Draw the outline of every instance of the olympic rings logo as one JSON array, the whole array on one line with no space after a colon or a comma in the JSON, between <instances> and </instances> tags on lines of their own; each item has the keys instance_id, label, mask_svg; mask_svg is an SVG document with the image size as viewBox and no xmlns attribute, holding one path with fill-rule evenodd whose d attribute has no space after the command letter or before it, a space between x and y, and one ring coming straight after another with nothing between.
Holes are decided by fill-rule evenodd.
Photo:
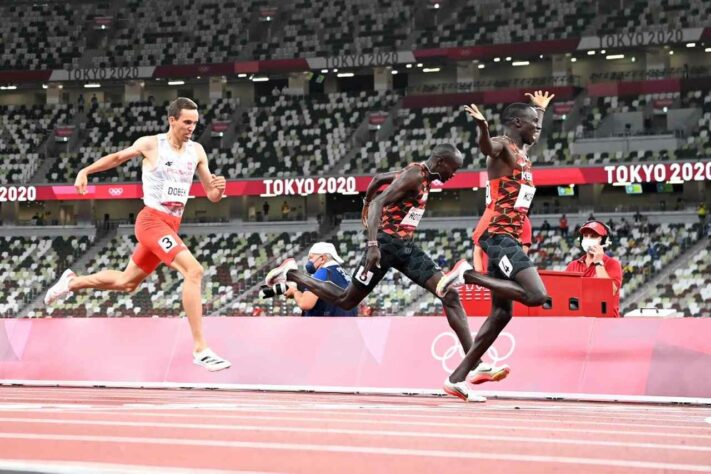
<instances>
[{"instance_id":1,"label":"olympic rings logo","mask_svg":"<svg viewBox=\"0 0 711 474\"><path fill-rule=\"evenodd\" d=\"M431 353L434 359L441 362L443 370L447 373L452 373L455 367L449 367L449 361L459 353L459 358L455 361L458 365L465 355L463 349L456 336L453 332L449 331L438 334L432 343L431 348ZM492 365L497 366L503 361L509 358L514 353L516 342L514 336L508 332L502 332L492 346L487 350L486 354L491 361ZM508 347L508 350L499 352L501 347ZM473 340L476 336L476 331L472 335ZM508 342L502 342L505 338ZM442 350L443 346L447 348Z\"/></svg>"},{"instance_id":2,"label":"olympic rings logo","mask_svg":"<svg viewBox=\"0 0 711 474\"><path fill-rule=\"evenodd\" d=\"M110 195L114 196L118 196L122 194L124 190L123 188L109 188L108 191Z\"/></svg>"}]
</instances>

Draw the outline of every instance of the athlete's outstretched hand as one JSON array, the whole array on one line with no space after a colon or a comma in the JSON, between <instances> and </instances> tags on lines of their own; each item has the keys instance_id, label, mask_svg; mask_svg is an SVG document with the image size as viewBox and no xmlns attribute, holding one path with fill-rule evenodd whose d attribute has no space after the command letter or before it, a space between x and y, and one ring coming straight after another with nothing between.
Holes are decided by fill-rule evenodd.
<instances>
[{"instance_id":1,"label":"athlete's outstretched hand","mask_svg":"<svg viewBox=\"0 0 711 474\"><path fill-rule=\"evenodd\" d=\"M78 193L82 195L87 193L88 178L86 173L84 170L80 170L76 178L74 185Z\"/></svg>"},{"instance_id":2,"label":"athlete's outstretched hand","mask_svg":"<svg viewBox=\"0 0 711 474\"><path fill-rule=\"evenodd\" d=\"M464 107L469 116L473 118L477 123L479 125L485 124L487 123L486 119L481 111L477 107L475 104L473 104Z\"/></svg>"},{"instance_id":3,"label":"athlete's outstretched hand","mask_svg":"<svg viewBox=\"0 0 711 474\"><path fill-rule=\"evenodd\" d=\"M226 186L226 179L223 177L212 174L210 183L212 187L219 190L221 194L225 194L224 193Z\"/></svg>"},{"instance_id":4,"label":"athlete's outstretched hand","mask_svg":"<svg viewBox=\"0 0 711 474\"><path fill-rule=\"evenodd\" d=\"M534 94L528 93L524 94L529 97L534 106L546 109L549 103L555 96L554 94L551 94L547 91L544 92L539 90L534 92Z\"/></svg>"},{"instance_id":5,"label":"athlete's outstretched hand","mask_svg":"<svg viewBox=\"0 0 711 474\"><path fill-rule=\"evenodd\" d=\"M361 214L361 221L363 225L367 230L368 225L367 221L368 217L369 203L365 202L364 202Z\"/></svg>"},{"instance_id":6,"label":"athlete's outstretched hand","mask_svg":"<svg viewBox=\"0 0 711 474\"><path fill-rule=\"evenodd\" d=\"M371 271L376 268L380 268L380 264L381 254L379 248L373 246L368 248L366 255L365 263L362 275L367 275L369 271Z\"/></svg>"}]
</instances>

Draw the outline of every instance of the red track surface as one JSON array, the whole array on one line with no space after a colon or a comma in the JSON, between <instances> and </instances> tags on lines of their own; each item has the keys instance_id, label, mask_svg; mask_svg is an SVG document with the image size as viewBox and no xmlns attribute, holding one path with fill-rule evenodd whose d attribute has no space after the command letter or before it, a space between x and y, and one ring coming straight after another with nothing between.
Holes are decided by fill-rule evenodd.
<instances>
[{"instance_id":1,"label":"red track surface","mask_svg":"<svg viewBox=\"0 0 711 474\"><path fill-rule=\"evenodd\" d=\"M317 473L480 472L530 473L711 472L711 407L491 400L484 404L467 404L454 398L217 391L0 387L0 469L21 468L54 472L166 472L182 468L186 472L232 471Z\"/></svg>"}]
</instances>

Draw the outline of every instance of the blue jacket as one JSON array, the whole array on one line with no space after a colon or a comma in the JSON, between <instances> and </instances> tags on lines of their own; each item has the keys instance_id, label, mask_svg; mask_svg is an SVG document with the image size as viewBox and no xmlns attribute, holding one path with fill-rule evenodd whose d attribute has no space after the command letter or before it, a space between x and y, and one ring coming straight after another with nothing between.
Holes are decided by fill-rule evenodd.
<instances>
[{"instance_id":1,"label":"blue jacket","mask_svg":"<svg viewBox=\"0 0 711 474\"><path fill-rule=\"evenodd\" d=\"M337 265L321 266L312 277L315 279L323 281L329 281L337 285L342 288L347 288L350 282L350 277L346 274L341 266ZM303 312L303 316L357 316L357 308L346 310L329 303L324 300L319 298L313 308Z\"/></svg>"}]
</instances>

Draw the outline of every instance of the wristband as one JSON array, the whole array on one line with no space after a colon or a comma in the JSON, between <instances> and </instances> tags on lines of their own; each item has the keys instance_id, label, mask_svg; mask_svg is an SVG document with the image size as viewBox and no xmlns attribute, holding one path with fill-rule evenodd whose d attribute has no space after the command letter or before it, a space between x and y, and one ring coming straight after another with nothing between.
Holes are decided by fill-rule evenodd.
<instances>
[{"instance_id":1,"label":"wristband","mask_svg":"<svg viewBox=\"0 0 711 474\"><path fill-rule=\"evenodd\" d=\"M379 247L379 244L377 240L371 240L367 241L367 247Z\"/></svg>"},{"instance_id":2,"label":"wristband","mask_svg":"<svg viewBox=\"0 0 711 474\"><path fill-rule=\"evenodd\" d=\"M536 106L535 108L534 106L534 109L542 112L545 113L546 109L545 108Z\"/></svg>"}]
</instances>

